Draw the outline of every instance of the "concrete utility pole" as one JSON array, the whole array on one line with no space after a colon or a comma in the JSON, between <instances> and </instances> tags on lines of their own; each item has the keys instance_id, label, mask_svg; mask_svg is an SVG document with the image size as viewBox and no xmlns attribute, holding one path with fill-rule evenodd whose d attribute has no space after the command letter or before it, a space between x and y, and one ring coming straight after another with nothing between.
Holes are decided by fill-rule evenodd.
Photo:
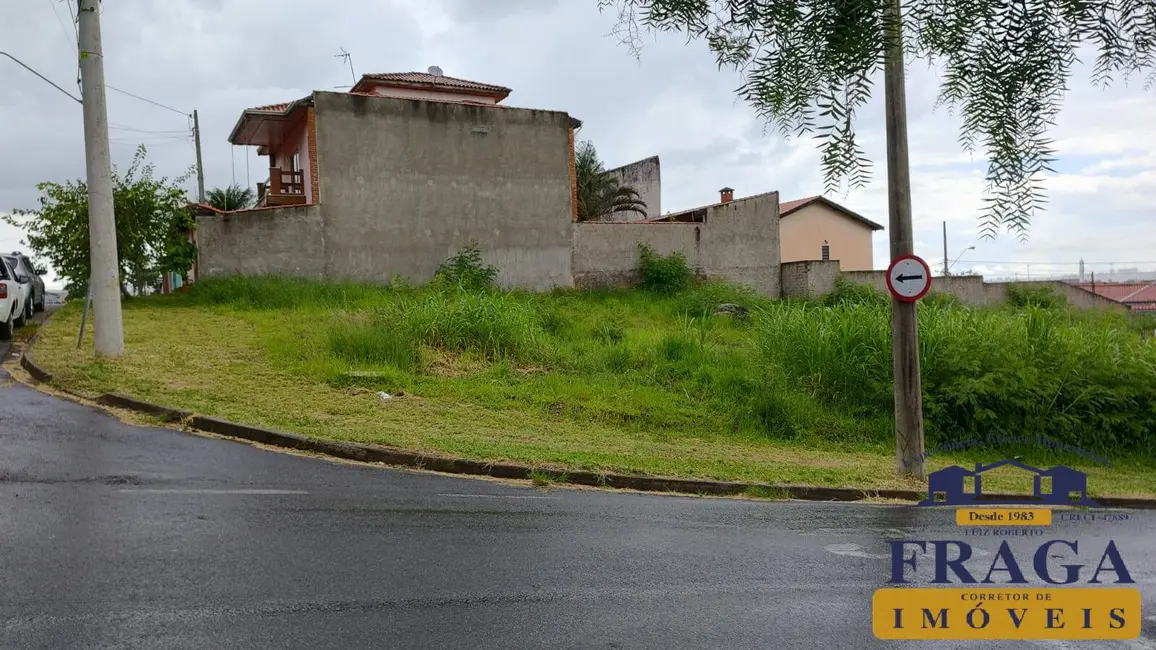
<instances>
[{"instance_id":1,"label":"concrete utility pole","mask_svg":"<svg viewBox=\"0 0 1156 650\"><path fill-rule=\"evenodd\" d=\"M206 195L204 181L204 174L201 149L201 132L199 126L199 119L197 110L193 111L196 160L198 188L198 201L203 205L206 201Z\"/></svg>"},{"instance_id":2,"label":"concrete utility pole","mask_svg":"<svg viewBox=\"0 0 1156 650\"><path fill-rule=\"evenodd\" d=\"M901 18L900 0L888 0L885 11L889 34L884 69L890 244L892 260L901 255L914 254L909 156L906 111L905 76L901 32ZM895 423L896 431L896 472L901 476L910 476L921 480L926 478L925 448L916 314L916 303L900 301L892 297L892 325Z\"/></svg>"},{"instance_id":3,"label":"concrete utility pole","mask_svg":"<svg viewBox=\"0 0 1156 650\"><path fill-rule=\"evenodd\" d=\"M123 327L114 207L100 23L99 0L79 0L78 20L88 196L91 273L89 280L93 302L95 349L98 356L118 357L124 353Z\"/></svg>"},{"instance_id":4,"label":"concrete utility pole","mask_svg":"<svg viewBox=\"0 0 1156 650\"><path fill-rule=\"evenodd\" d=\"M947 244L946 221L943 221L943 248L944 270L943 274L945 277L949 275L949 268Z\"/></svg>"}]
</instances>

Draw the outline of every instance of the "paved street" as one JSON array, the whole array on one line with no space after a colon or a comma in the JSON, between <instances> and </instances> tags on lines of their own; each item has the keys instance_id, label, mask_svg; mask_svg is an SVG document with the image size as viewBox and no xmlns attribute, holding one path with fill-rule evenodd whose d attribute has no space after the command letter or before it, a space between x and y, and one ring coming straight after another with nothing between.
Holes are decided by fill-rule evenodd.
<instances>
[{"instance_id":1,"label":"paved street","mask_svg":"<svg viewBox=\"0 0 1156 650\"><path fill-rule=\"evenodd\" d=\"M549 491L482 481L331 463L173 431L126 426L108 415L0 379L0 542L0 648L126 647L143 648L559 647L564 648L843 648L908 647L875 641L870 626L871 594L888 579L887 539L907 535L927 539L959 538L950 512L868 505L755 502L569 490ZM1094 565L1108 536L1116 539L1147 604L1143 639L1094 647L1156 648L1156 513L1131 511L1129 520L1110 527L1056 523L1055 532L1080 539Z\"/></svg>"}]
</instances>

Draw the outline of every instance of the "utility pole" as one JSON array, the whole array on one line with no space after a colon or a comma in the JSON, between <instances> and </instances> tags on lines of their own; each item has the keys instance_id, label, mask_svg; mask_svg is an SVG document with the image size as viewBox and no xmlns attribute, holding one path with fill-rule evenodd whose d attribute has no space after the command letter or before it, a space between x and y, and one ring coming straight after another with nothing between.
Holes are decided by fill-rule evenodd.
<instances>
[{"instance_id":1,"label":"utility pole","mask_svg":"<svg viewBox=\"0 0 1156 650\"><path fill-rule=\"evenodd\" d=\"M206 195L204 181L204 174L201 149L201 132L199 126L199 117L196 109L193 112L197 175L198 187L198 202L202 204L206 203Z\"/></svg>"},{"instance_id":2,"label":"utility pole","mask_svg":"<svg viewBox=\"0 0 1156 650\"><path fill-rule=\"evenodd\" d=\"M78 17L79 38L89 215L90 261L91 268L90 281L93 303L95 350L98 356L117 357L124 353L123 327L114 207L100 23L100 0L79 0Z\"/></svg>"},{"instance_id":3,"label":"utility pole","mask_svg":"<svg viewBox=\"0 0 1156 650\"><path fill-rule=\"evenodd\" d=\"M884 19L887 35L884 72L889 210L890 250L892 258L914 254L904 63L901 22L901 0L887 0ZM904 302L892 297L892 326L896 452L896 474L926 480L926 469L920 369L918 353L917 312L916 302Z\"/></svg>"},{"instance_id":4,"label":"utility pole","mask_svg":"<svg viewBox=\"0 0 1156 650\"><path fill-rule=\"evenodd\" d=\"M949 275L949 268L947 244L946 221L943 221L943 250L944 266L944 270L943 274L945 277Z\"/></svg>"}]
</instances>

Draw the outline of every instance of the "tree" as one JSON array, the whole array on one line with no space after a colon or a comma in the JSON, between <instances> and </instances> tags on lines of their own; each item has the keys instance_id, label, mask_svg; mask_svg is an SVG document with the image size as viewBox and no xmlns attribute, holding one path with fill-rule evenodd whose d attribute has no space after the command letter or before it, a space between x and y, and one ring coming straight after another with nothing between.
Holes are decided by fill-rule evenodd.
<instances>
[{"instance_id":1,"label":"tree","mask_svg":"<svg viewBox=\"0 0 1156 650\"><path fill-rule=\"evenodd\" d=\"M207 192L207 201L210 206L219 210L228 211L244 209L252 207L255 202L255 197L252 188L243 187L238 184L234 184L224 188L215 188Z\"/></svg>"},{"instance_id":2,"label":"tree","mask_svg":"<svg viewBox=\"0 0 1156 650\"><path fill-rule=\"evenodd\" d=\"M980 216L980 233L991 239L1003 228L1025 240L1034 215L1044 207L1043 178L1056 158L1046 131L1054 123L1079 47L1095 49L1094 85L1105 86L1117 76L1126 79L1144 73L1149 88L1156 79L1156 3L1151 0L902 0L902 30L890 30L898 13L890 0L598 0L599 9L617 9L619 36L638 54L642 29L679 32L705 40L720 65L743 69L745 79L737 94L785 135L818 134L822 153L822 169L830 192L844 183L859 187L869 181L871 163L859 146L854 127L855 112L869 100L890 42L889 32L901 31L905 52L944 68L939 103L961 113L960 145L969 152L981 149L988 162L985 208Z\"/></svg>"},{"instance_id":3,"label":"tree","mask_svg":"<svg viewBox=\"0 0 1156 650\"><path fill-rule=\"evenodd\" d=\"M190 177L191 171L176 179L154 178L154 166L146 161L146 147L140 145L127 172L123 174L113 169L114 203L118 255L122 293L128 294L127 287L143 288L154 285L162 272L169 270L184 272L172 267L181 261L181 252L168 249L173 243L172 233L188 224L191 217L185 192L179 185ZM83 180L63 182L42 182L36 186L40 192L39 207L33 210L16 209L12 215L4 215L5 222L24 230L26 244L42 259L48 260L66 284L65 289L71 295L84 295L87 291L90 269L87 187Z\"/></svg>"},{"instance_id":4,"label":"tree","mask_svg":"<svg viewBox=\"0 0 1156 650\"><path fill-rule=\"evenodd\" d=\"M746 71L739 95L786 135L818 131L828 192L846 181L857 187L869 181L871 163L857 143L854 127L855 112L869 100L878 71L884 71L891 257L914 253L904 80L905 50L946 68L939 102L962 111L961 145L972 152L981 143L989 160L986 205L980 217L983 237L994 238L1002 226L1026 240L1030 222L1045 200L1042 183L1055 157L1045 133L1055 119L1079 44L1091 42L1099 51L1093 82L1106 85L1119 72L1125 78L1147 70L1149 85L1156 77L1156 3L1151 0L598 0L600 9L617 6L620 36L638 55L640 44L639 22L657 31L679 31L706 40L720 66L729 65ZM921 479L925 476L924 442L915 304L892 300L892 333L897 473Z\"/></svg>"},{"instance_id":5,"label":"tree","mask_svg":"<svg viewBox=\"0 0 1156 650\"><path fill-rule=\"evenodd\" d=\"M578 219L583 221L588 220L596 220L606 215L623 212L635 212L645 217L647 213L647 206L633 187L620 184L616 178L605 170L592 142L584 141L578 145L576 153L576 173L578 188Z\"/></svg>"}]
</instances>

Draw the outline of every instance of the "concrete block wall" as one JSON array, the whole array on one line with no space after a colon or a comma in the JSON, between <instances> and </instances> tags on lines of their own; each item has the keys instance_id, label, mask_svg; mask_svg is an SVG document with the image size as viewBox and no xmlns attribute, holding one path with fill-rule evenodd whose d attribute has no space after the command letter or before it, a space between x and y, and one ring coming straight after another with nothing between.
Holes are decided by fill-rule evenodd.
<instances>
[{"instance_id":1,"label":"concrete block wall","mask_svg":"<svg viewBox=\"0 0 1156 650\"><path fill-rule=\"evenodd\" d=\"M323 277L324 257L324 228L319 205L259 209L197 217L197 272L201 278L228 275L256 276L261 275L275 275L316 278Z\"/></svg>"},{"instance_id":2,"label":"concrete block wall","mask_svg":"<svg viewBox=\"0 0 1156 650\"><path fill-rule=\"evenodd\" d=\"M839 261L835 260L826 261L818 260L781 263L781 296L785 299L804 299L821 297L833 291L840 271Z\"/></svg>"},{"instance_id":3,"label":"concrete block wall","mask_svg":"<svg viewBox=\"0 0 1156 650\"><path fill-rule=\"evenodd\" d=\"M1125 306L1084 289L1059 281L990 282L985 282L982 276L940 276L932 278L931 291L957 296L963 304L975 307L988 307L1006 302L1008 287L1012 285L1033 286L1047 286L1065 296L1072 307L1080 309L1095 309L1126 310ZM887 291L885 270L842 272L842 277L855 282L872 286L883 292Z\"/></svg>"},{"instance_id":4,"label":"concrete block wall","mask_svg":"<svg viewBox=\"0 0 1156 650\"><path fill-rule=\"evenodd\" d=\"M778 297L780 293L780 276L778 226L778 193L769 193L709 207L704 223L659 223L645 224L602 222L581 222L574 224L572 267L575 285L586 288L632 284L639 279L639 245L644 243L662 255L681 250L692 268L703 277L748 285L765 295Z\"/></svg>"},{"instance_id":5,"label":"concrete block wall","mask_svg":"<svg viewBox=\"0 0 1156 650\"><path fill-rule=\"evenodd\" d=\"M572 201L570 174L570 117L561 112L319 92L314 93L320 185L323 189L322 213L325 225L324 278L386 282L395 274L416 282L430 281L440 264L472 240L477 242L488 263L499 267L499 284L537 289L571 285Z\"/></svg>"},{"instance_id":6,"label":"concrete block wall","mask_svg":"<svg viewBox=\"0 0 1156 650\"><path fill-rule=\"evenodd\" d=\"M661 171L660 161L657 155L609 170L606 172L616 178L620 184L633 187L639 194L642 201L646 203L647 209L646 217L634 212L623 212L607 215L602 219L613 221L637 221L649 217L656 217L661 215Z\"/></svg>"}]
</instances>

